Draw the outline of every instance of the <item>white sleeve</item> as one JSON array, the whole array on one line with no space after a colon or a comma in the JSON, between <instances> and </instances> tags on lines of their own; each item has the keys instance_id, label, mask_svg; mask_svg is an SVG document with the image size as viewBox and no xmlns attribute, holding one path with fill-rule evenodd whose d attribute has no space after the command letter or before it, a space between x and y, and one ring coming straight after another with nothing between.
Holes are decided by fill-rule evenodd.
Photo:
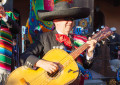
<instances>
[{"instance_id":1,"label":"white sleeve","mask_svg":"<svg viewBox=\"0 0 120 85\"><path fill-rule=\"evenodd\" d=\"M93 54L92 56L88 56L86 51L86 59L88 60L92 60L93 58Z\"/></svg>"}]
</instances>

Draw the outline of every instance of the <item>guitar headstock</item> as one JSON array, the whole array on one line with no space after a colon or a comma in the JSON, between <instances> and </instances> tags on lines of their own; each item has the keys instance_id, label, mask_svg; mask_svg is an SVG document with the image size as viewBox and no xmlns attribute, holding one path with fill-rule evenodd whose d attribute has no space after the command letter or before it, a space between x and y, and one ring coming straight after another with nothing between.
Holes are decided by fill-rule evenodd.
<instances>
[{"instance_id":1,"label":"guitar headstock","mask_svg":"<svg viewBox=\"0 0 120 85\"><path fill-rule=\"evenodd\" d=\"M92 39L94 39L98 41L98 42L104 39L113 34L113 32L109 27L105 27L92 36Z\"/></svg>"}]
</instances>

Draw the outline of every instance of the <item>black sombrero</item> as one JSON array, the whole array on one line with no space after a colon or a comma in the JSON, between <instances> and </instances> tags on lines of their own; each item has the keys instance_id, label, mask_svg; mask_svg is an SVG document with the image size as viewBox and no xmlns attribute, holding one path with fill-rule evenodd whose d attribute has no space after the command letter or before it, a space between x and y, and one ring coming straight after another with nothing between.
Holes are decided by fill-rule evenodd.
<instances>
[{"instance_id":1,"label":"black sombrero","mask_svg":"<svg viewBox=\"0 0 120 85\"><path fill-rule=\"evenodd\" d=\"M69 18L73 18L75 21L75 19L79 19L88 17L90 13L90 9L88 8L73 7L70 8L70 4L66 2L59 2L54 5L54 10L53 11L39 10L38 11L38 17L43 20L47 21L51 21L55 19L60 19Z\"/></svg>"}]
</instances>

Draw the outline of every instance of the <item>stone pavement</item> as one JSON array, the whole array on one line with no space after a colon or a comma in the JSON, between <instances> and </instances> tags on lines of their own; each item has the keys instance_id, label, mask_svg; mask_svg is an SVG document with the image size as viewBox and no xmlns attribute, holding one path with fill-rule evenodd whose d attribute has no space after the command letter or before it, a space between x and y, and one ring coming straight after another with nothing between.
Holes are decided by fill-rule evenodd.
<instances>
[{"instance_id":1,"label":"stone pavement","mask_svg":"<svg viewBox=\"0 0 120 85\"><path fill-rule=\"evenodd\" d=\"M90 80L85 80L84 85L107 85L106 82L105 82L100 79L105 78L104 76L92 70L89 70L92 75L92 78L94 79Z\"/></svg>"}]
</instances>

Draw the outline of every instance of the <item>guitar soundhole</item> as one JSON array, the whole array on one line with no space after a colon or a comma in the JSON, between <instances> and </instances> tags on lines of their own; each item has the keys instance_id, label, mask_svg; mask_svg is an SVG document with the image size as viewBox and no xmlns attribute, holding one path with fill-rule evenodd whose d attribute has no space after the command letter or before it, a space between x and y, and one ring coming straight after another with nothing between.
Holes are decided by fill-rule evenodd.
<instances>
[{"instance_id":1,"label":"guitar soundhole","mask_svg":"<svg viewBox=\"0 0 120 85\"><path fill-rule=\"evenodd\" d=\"M58 70L53 73L51 73L47 72L48 76L52 78L54 78L58 76L59 74L60 76L60 72L62 68L62 65L59 64L58 66Z\"/></svg>"},{"instance_id":2,"label":"guitar soundhole","mask_svg":"<svg viewBox=\"0 0 120 85\"><path fill-rule=\"evenodd\" d=\"M47 72L47 74L51 77L56 77L58 75L59 71L58 69L57 71L56 71L53 73L51 73Z\"/></svg>"}]
</instances>

